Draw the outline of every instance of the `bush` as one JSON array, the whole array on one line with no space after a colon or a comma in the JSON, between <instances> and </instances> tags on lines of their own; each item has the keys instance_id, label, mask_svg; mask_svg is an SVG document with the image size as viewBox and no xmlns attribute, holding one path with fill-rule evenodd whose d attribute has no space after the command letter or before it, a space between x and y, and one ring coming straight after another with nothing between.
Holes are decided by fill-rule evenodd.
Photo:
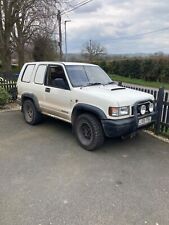
<instances>
[{"instance_id":1,"label":"bush","mask_svg":"<svg viewBox=\"0 0 169 225\"><path fill-rule=\"evenodd\" d=\"M8 101L9 99L9 95L7 91L0 87L0 107L4 106Z\"/></svg>"},{"instance_id":2,"label":"bush","mask_svg":"<svg viewBox=\"0 0 169 225\"><path fill-rule=\"evenodd\" d=\"M107 62L103 61L96 62L96 64L99 64L104 70L110 74L114 74L119 75L126 77L141 79L148 81L150 81L169 82L169 56L151 56L147 57L142 57L138 58L134 57L130 57L121 59L115 59Z\"/></svg>"}]
</instances>

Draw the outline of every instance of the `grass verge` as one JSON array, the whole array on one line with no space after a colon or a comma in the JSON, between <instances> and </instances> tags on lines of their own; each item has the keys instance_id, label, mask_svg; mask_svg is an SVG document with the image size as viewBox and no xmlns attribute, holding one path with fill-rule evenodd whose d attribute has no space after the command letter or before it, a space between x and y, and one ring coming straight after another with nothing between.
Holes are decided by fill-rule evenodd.
<instances>
[{"instance_id":1,"label":"grass verge","mask_svg":"<svg viewBox=\"0 0 169 225\"><path fill-rule=\"evenodd\" d=\"M155 82L147 81L140 79L131 78L117 75L112 74L110 75L111 79L112 79L116 81L121 81L127 83L139 85L144 86L156 88L165 87L163 88L169 90L169 83L165 83Z\"/></svg>"}]
</instances>

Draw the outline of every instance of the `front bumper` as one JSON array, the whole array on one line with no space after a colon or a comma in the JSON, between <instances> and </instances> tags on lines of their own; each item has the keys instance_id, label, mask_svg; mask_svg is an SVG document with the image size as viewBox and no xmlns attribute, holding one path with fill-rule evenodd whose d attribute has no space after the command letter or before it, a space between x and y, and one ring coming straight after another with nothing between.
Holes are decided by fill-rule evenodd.
<instances>
[{"instance_id":1,"label":"front bumper","mask_svg":"<svg viewBox=\"0 0 169 225\"><path fill-rule=\"evenodd\" d=\"M156 121L156 112L150 114L143 116L145 117L140 117L142 118L146 117L151 116L151 122L145 125L139 127L138 124L138 122L140 118L138 118L134 116L130 118L117 120L101 120L102 126L106 137L118 137L132 133L138 130L149 126Z\"/></svg>"}]
</instances>

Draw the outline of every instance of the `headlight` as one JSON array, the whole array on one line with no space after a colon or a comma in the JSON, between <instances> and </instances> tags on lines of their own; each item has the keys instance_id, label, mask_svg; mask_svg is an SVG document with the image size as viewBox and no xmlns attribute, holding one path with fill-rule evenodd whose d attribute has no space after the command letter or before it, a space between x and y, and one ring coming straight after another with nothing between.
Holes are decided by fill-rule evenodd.
<instances>
[{"instance_id":1,"label":"headlight","mask_svg":"<svg viewBox=\"0 0 169 225\"><path fill-rule=\"evenodd\" d=\"M124 116L129 115L129 106L125 106L123 107L109 107L109 115L112 116L118 117L119 116Z\"/></svg>"},{"instance_id":2,"label":"headlight","mask_svg":"<svg viewBox=\"0 0 169 225\"><path fill-rule=\"evenodd\" d=\"M146 105L141 105L140 110L141 115L144 115L146 112Z\"/></svg>"},{"instance_id":3,"label":"headlight","mask_svg":"<svg viewBox=\"0 0 169 225\"><path fill-rule=\"evenodd\" d=\"M154 104L151 102L149 105L149 111L151 114L154 110Z\"/></svg>"}]
</instances>

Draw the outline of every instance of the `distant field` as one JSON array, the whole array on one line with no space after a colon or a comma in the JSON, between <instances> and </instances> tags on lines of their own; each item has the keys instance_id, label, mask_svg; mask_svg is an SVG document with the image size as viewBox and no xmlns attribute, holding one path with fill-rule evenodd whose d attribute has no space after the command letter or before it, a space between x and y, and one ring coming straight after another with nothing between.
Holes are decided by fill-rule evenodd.
<instances>
[{"instance_id":1,"label":"distant field","mask_svg":"<svg viewBox=\"0 0 169 225\"><path fill-rule=\"evenodd\" d=\"M111 73L110 77L114 80L117 81L121 81L127 83L135 84L144 86L157 88L164 87L164 88L169 90L169 83L168 83L152 82L143 80L141 79L130 78L117 75L112 75Z\"/></svg>"}]
</instances>

